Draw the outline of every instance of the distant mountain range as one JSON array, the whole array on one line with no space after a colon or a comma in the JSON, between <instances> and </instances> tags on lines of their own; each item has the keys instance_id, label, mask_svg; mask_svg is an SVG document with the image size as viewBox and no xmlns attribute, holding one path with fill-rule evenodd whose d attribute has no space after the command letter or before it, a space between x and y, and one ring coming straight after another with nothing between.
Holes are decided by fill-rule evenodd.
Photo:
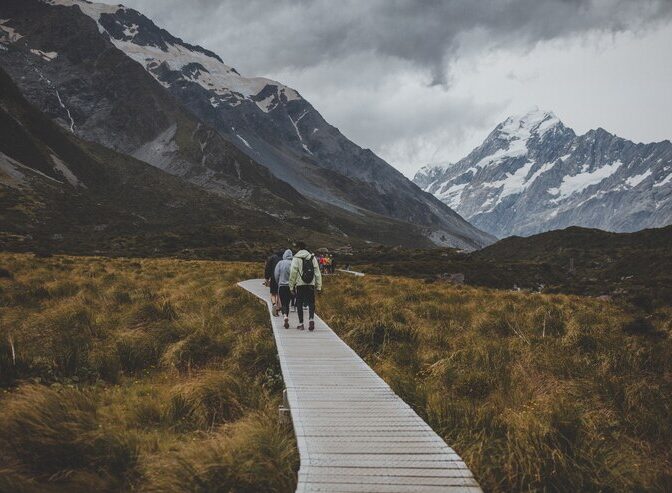
<instances>
[{"instance_id":1,"label":"distant mountain range","mask_svg":"<svg viewBox=\"0 0 672 493\"><path fill-rule=\"evenodd\" d=\"M290 225L296 225L342 241L361 241L422 246L453 246L469 250L491 243L494 238L472 226L433 195L424 192L368 149L361 149L328 123L296 90L269 79L244 77L209 50L181 41L134 10L122 6L91 3L84 0L4 0L0 5L0 65L9 75L27 101L73 135L148 164L242 208ZM32 164L6 155L20 164L31 168ZM73 171L74 179L85 181Z\"/></svg>"},{"instance_id":2,"label":"distant mountain range","mask_svg":"<svg viewBox=\"0 0 672 493\"><path fill-rule=\"evenodd\" d=\"M453 164L423 167L412 180L426 191L433 194L476 226L498 237L517 235L525 236L575 225L617 232L631 232L647 228L664 226L672 223L672 143L668 141L646 144L638 144L614 135L601 128L579 135L565 125L551 112L535 110L521 116L508 118L494 129L481 145L463 159Z\"/></svg>"}]
</instances>

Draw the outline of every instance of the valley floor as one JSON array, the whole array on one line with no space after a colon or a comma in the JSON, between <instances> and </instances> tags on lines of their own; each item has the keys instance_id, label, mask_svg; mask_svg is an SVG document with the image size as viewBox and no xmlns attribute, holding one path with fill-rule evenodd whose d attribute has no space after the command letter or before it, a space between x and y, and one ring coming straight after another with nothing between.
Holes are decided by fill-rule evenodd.
<instances>
[{"instance_id":1,"label":"valley floor","mask_svg":"<svg viewBox=\"0 0 672 493\"><path fill-rule=\"evenodd\" d=\"M292 432L277 423L277 410L283 385L266 309L234 283L259 276L262 266L253 263L154 259L116 259L60 256L42 259L26 254L0 254L0 435L0 491L293 491L298 458ZM672 489L672 457L668 446L672 438L672 307L660 307L645 320L612 303L584 297L522 293L452 285L400 277L339 275L328 277L317 307L322 318L440 435L462 456L485 491L663 491Z\"/></svg>"}]
</instances>

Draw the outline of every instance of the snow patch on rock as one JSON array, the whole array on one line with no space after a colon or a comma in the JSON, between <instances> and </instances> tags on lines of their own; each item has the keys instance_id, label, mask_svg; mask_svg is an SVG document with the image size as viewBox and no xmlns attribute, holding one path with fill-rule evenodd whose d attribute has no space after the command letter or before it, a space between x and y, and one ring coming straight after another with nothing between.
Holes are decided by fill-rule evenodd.
<instances>
[{"instance_id":1,"label":"snow patch on rock","mask_svg":"<svg viewBox=\"0 0 672 493\"><path fill-rule=\"evenodd\" d=\"M0 151L0 183L11 188L19 189L26 184L26 177L18 168L22 166L16 161Z\"/></svg>"},{"instance_id":2,"label":"snow patch on rock","mask_svg":"<svg viewBox=\"0 0 672 493\"><path fill-rule=\"evenodd\" d=\"M584 171L572 176L565 176L561 184L556 188L549 189L548 193L559 196L553 200L556 202L567 198L574 194L581 192L591 186L598 184L615 173L621 167L622 163L619 159L611 164L603 166L592 171Z\"/></svg>"},{"instance_id":3,"label":"snow patch on rock","mask_svg":"<svg viewBox=\"0 0 672 493\"><path fill-rule=\"evenodd\" d=\"M626 180L626 184L633 188L636 187L652 174L652 171L649 169L644 172L644 173L630 177Z\"/></svg>"},{"instance_id":4,"label":"snow patch on rock","mask_svg":"<svg viewBox=\"0 0 672 493\"><path fill-rule=\"evenodd\" d=\"M58 52L45 52L41 50L35 49L30 49L31 53L32 53L41 58L45 61L49 62L53 60L58 56Z\"/></svg>"},{"instance_id":5,"label":"snow patch on rock","mask_svg":"<svg viewBox=\"0 0 672 493\"><path fill-rule=\"evenodd\" d=\"M220 96L226 95L235 96L229 103L233 106L239 104L238 98L249 99L258 94L269 84L278 88L276 93L256 103L266 113L275 107L271 103L276 99L284 98L288 101L301 99L298 92L273 80L261 77L243 77L235 69L226 65L216 58L201 51L193 50L184 45L166 42L167 50L154 46L144 46L136 43L135 38L141 28L136 24L124 27L123 34L126 39L117 39L108 32L111 42L128 56L140 64L158 80L157 69L164 63L171 71L180 71L187 65L197 63L205 69L190 75L182 75L183 79L196 83ZM50 5L72 6L76 5L87 15L96 21L101 32L106 31L100 21L101 14L113 14L126 9L121 5L111 5L89 2L85 0L43 0ZM159 80L166 88L171 85ZM222 103L218 101L214 108Z\"/></svg>"},{"instance_id":6,"label":"snow patch on rock","mask_svg":"<svg viewBox=\"0 0 672 493\"><path fill-rule=\"evenodd\" d=\"M65 178L68 183L74 187L80 187L87 188L71 171L66 165L59 157L54 154L50 154L51 158L54 163L54 168Z\"/></svg>"},{"instance_id":7,"label":"snow patch on rock","mask_svg":"<svg viewBox=\"0 0 672 493\"><path fill-rule=\"evenodd\" d=\"M460 199L462 194L463 190L467 187L468 183L459 184L453 185L441 191L436 196L450 207L454 208L458 207L461 201Z\"/></svg>"},{"instance_id":8,"label":"snow patch on rock","mask_svg":"<svg viewBox=\"0 0 672 493\"><path fill-rule=\"evenodd\" d=\"M7 44L14 43L20 40L24 36L17 32L14 28L6 25L12 19L0 19L0 42Z\"/></svg>"},{"instance_id":9,"label":"snow patch on rock","mask_svg":"<svg viewBox=\"0 0 672 493\"><path fill-rule=\"evenodd\" d=\"M672 182L672 173L671 173L662 180L658 182L653 185L655 187L661 187L666 185L671 182Z\"/></svg>"}]
</instances>

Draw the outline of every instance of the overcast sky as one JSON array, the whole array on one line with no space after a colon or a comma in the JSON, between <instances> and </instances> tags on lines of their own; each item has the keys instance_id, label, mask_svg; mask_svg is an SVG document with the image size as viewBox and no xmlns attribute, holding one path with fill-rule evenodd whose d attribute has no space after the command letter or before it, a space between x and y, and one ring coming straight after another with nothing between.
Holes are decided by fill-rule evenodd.
<instances>
[{"instance_id":1,"label":"overcast sky","mask_svg":"<svg viewBox=\"0 0 672 493\"><path fill-rule=\"evenodd\" d=\"M358 145L370 148L408 176L427 163L454 161L464 156L508 115L522 113L535 106L554 111L563 122L580 133L599 127L635 141L657 141L672 138L672 0L199 0L125 0L123 4L137 9L176 36L211 49L244 75L271 77L298 90L324 117Z\"/></svg>"}]
</instances>

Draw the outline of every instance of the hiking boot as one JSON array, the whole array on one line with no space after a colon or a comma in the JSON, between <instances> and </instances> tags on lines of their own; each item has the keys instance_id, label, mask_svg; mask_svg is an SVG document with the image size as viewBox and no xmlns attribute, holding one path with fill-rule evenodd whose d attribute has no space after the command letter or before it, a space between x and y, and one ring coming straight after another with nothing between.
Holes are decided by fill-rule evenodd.
<instances>
[{"instance_id":1,"label":"hiking boot","mask_svg":"<svg viewBox=\"0 0 672 493\"><path fill-rule=\"evenodd\" d=\"M304 330L304 326L302 323L298 325L297 328L299 330Z\"/></svg>"},{"instance_id":2,"label":"hiking boot","mask_svg":"<svg viewBox=\"0 0 672 493\"><path fill-rule=\"evenodd\" d=\"M289 328L289 322L288 317L285 317L284 320L284 328L287 329Z\"/></svg>"},{"instance_id":3,"label":"hiking boot","mask_svg":"<svg viewBox=\"0 0 672 493\"><path fill-rule=\"evenodd\" d=\"M313 331L315 328L315 324L313 320L310 320L309 323L309 331Z\"/></svg>"}]
</instances>

